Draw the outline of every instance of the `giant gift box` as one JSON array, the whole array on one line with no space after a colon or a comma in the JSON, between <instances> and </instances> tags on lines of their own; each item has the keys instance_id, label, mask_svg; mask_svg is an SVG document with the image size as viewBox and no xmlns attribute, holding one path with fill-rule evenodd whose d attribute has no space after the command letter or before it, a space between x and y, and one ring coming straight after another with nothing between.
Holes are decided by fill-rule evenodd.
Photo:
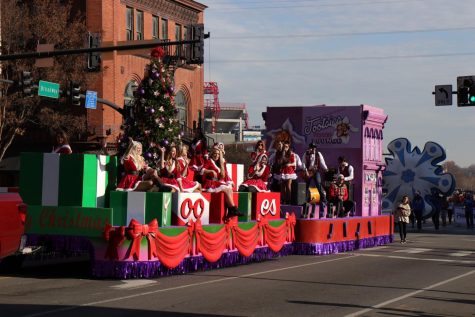
<instances>
[{"instance_id":1,"label":"giant gift box","mask_svg":"<svg viewBox=\"0 0 475 317\"><path fill-rule=\"evenodd\" d=\"M224 217L226 213L227 208L225 202L224 193L220 192L216 193L210 193L210 203L209 224L220 224L224 223ZM234 202L239 210L243 215L239 217L238 221L242 221L246 222L251 220L252 214L252 193L242 192L234 192L233 195Z\"/></svg>"},{"instance_id":2,"label":"giant gift box","mask_svg":"<svg viewBox=\"0 0 475 317\"><path fill-rule=\"evenodd\" d=\"M210 214L210 209L211 193L178 193L173 193L173 199L172 208L173 206L172 223L174 225L186 225L190 220L195 221L200 218L202 224L205 225L209 224Z\"/></svg>"},{"instance_id":3,"label":"giant gift box","mask_svg":"<svg viewBox=\"0 0 475 317\"><path fill-rule=\"evenodd\" d=\"M147 223L156 218L160 227L171 225L172 195L171 193L158 192L145 192L123 191L112 191L110 194L111 207L113 210L113 225L116 226L128 225L133 218L143 224Z\"/></svg>"},{"instance_id":4,"label":"giant gift box","mask_svg":"<svg viewBox=\"0 0 475 317\"><path fill-rule=\"evenodd\" d=\"M258 216L262 217L266 217L268 219L280 219L280 193L274 192L262 193L258 192L253 194L252 217L254 221Z\"/></svg>"},{"instance_id":5,"label":"giant gift box","mask_svg":"<svg viewBox=\"0 0 475 317\"><path fill-rule=\"evenodd\" d=\"M20 193L24 202L29 205L50 206L106 207L108 203L107 199L110 191L116 185L117 158L102 155L88 154L78 154L64 155L53 153L22 153L21 158L20 187Z\"/></svg>"},{"instance_id":6,"label":"giant gift box","mask_svg":"<svg viewBox=\"0 0 475 317\"><path fill-rule=\"evenodd\" d=\"M229 176L230 177L232 178L234 186L232 190L237 191L239 187L239 186L244 180L244 165L242 164L233 164L227 163L226 165L226 169Z\"/></svg>"}]
</instances>

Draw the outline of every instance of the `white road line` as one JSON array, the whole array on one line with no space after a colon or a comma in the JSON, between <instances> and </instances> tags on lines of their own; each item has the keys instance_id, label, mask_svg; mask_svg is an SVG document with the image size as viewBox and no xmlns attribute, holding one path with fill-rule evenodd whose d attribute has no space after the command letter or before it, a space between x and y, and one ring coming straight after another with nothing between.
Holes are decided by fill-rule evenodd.
<instances>
[{"instance_id":1,"label":"white road line","mask_svg":"<svg viewBox=\"0 0 475 317\"><path fill-rule=\"evenodd\" d=\"M475 253L474 251L457 251L459 252L450 253L449 256L457 257L461 257L468 256Z\"/></svg>"},{"instance_id":2,"label":"white road line","mask_svg":"<svg viewBox=\"0 0 475 317\"><path fill-rule=\"evenodd\" d=\"M394 252L404 253L408 253L412 254L421 253L433 250L434 249L418 248L406 248L408 249L403 249L395 251Z\"/></svg>"},{"instance_id":3,"label":"white road line","mask_svg":"<svg viewBox=\"0 0 475 317\"><path fill-rule=\"evenodd\" d=\"M379 254L360 254L358 255L369 257L382 257L396 259L410 260L417 261L422 261L443 262L449 263L468 264L475 264L475 261L471 261L467 260L463 261L463 260L448 259L428 258L419 258L407 256L384 255Z\"/></svg>"},{"instance_id":4,"label":"white road line","mask_svg":"<svg viewBox=\"0 0 475 317\"><path fill-rule=\"evenodd\" d=\"M390 247L386 246L379 246L378 247L374 247L362 249L358 250L360 251L371 251L385 249Z\"/></svg>"},{"instance_id":5,"label":"white road line","mask_svg":"<svg viewBox=\"0 0 475 317\"><path fill-rule=\"evenodd\" d=\"M393 303L413 296L423 292L443 285L475 273L475 270L473 270L468 272L454 277L429 286L416 291L411 292L406 294L386 301L372 306L369 308L361 310L351 314L346 315L345 317L355 317L385 306Z\"/></svg>"},{"instance_id":6,"label":"white road line","mask_svg":"<svg viewBox=\"0 0 475 317\"><path fill-rule=\"evenodd\" d=\"M350 255L333 259L315 262L281 268L253 273L243 275L224 278L208 281L196 283L189 284L146 292L104 300L93 302L81 304L74 306L65 307L42 312L25 315L21 317L35 317L47 315L53 313L57 313L74 310L83 307L91 306L115 302L138 297L159 293L183 289L198 286L217 283L232 280L254 276L287 270L296 269L304 267L327 263L332 262L358 257L358 255Z\"/></svg>"},{"instance_id":7,"label":"white road line","mask_svg":"<svg viewBox=\"0 0 475 317\"><path fill-rule=\"evenodd\" d=\"M118 285L111 286L111 288L118 289L129 289L138 288L146 286L149 286L157 284L157 282L153 280L143 280L137 279L139 280L121 280L122 284Z\"/></svg>"}]
</instances>

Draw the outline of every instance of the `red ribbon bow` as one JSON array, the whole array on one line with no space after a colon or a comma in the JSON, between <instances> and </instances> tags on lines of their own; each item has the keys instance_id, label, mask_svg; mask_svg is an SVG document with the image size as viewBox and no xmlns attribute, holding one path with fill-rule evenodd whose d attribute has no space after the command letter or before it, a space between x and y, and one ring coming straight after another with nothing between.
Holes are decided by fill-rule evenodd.
<instances>
[{"instance_id":1,"label":"red ribbon bow","mask_svg":"<svg viewBox=\"0 0 475 317\"><path fill-rule=\"evenodd\" d=\"M288 240L289 242L293 242L295 239L295 233L294 229L296 224L296 217L294 213L288 214L287 212L286 214L286 223L288 230Z\"/></svg>"},{"instance_id":2,"label":"red ribbon bow","mask_svg":"<svg viewBox=\"0 0 475 317\"><path fill-rule=\"evenodd\" d=\"M138 260L140 256L140 247L141 241L143 236L146 236L148 241L148 259L150 260L153 256L157 257L156 245L155 240L155 236L158 231L158 223L157 219L153 219L149 224L142 224L135 219L132 219L129 224L127 231L127 235L132 241L128 254L127 259L133 256L134 260Z\"/></svg>"},{"instance_id":3,"label":"red ribbon bow","mask_svg":"<svg viewBox=\"0 0 475 317\"><path fill-rule=\"evenodd\" d=\"M125 239L125 226L115 227L107 223L103 232L104 239L109 242L106 250L105 257L106 259L117 260L119 259L118 251L118 247L122 244Z\"/></svg>"}]
</instances>

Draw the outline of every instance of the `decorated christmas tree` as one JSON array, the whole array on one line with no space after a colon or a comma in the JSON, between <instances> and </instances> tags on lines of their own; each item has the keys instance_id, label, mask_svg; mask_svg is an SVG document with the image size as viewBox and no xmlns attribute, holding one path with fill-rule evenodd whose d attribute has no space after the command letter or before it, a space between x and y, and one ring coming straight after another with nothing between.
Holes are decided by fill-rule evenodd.
<instances>
[{"instance_id":1,"label":"decorated christmas tree","mask_svg":"<svg viewBox=\"0 0 475 317\"><path fill-rule=\"evenodd\" d=\"M173 74L168 71L168 65L163 63L164 50L160 47L152 49L150 63L148 65L143 79L139 85L135 94L132 108L128 111L122 128L124 132L123 138L121 140L121 150L124 151L127 147L130 138L141 143L143 150L143 155L149 166L155 167L157 159L160 158L160 147L166 146L173 143L178 144L180 137L180 126L177 117L178 110L176 108L174 100L174 85Z\"/></svg>"}]
</instances>

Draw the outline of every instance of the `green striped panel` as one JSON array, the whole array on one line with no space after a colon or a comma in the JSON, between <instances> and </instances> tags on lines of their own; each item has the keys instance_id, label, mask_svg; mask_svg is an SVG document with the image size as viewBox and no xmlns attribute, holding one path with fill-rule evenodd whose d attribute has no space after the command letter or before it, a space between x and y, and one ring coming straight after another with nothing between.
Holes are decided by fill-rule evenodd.
<instances>
[{"instance_id":1,"label":"green striped panel","mask_svg":"<svg viewBox=\"0 0 475 317\"><path fill-rule=\"evenodd\" d=\"M124 226L129 224L126 224L127 210L127 192L119 191L110 191L110 207L113 210L112 223L115 226Z\"/></svg>"},{"instance_id":2,"label":"green striped panel","mask_svg":"<svg viewBox=\"0 0 475 317\"><path fill-rule=\"evenodd\" d=\"M83 154L83 166L82 193L82 198L80 206L87 207L96 207L97 203L97 181L98 157L94 154Z\"/></svg>"},{"instance_id":3,"label":"green striped panel","mask_svg":"<svg viewBox=\"0 0 475 317\"><path fill-rule=\"evenodd\" d=\"M108 156L108 160L107 165L106 167L108 176L107 180L106 193L105 207L111 206L110 205L110 197L109 193L116 188L117 184L118 161L116 156Z\"/></svg>"},{"instance_id":4,"label":"green striped panel","mask_svg":"<svg viewBox=\"0 0 475 317\"><path fill-rule=\"evenodd\" d=\"M172 195L171 193L153 192L147 192L145 198L146 199L145 206L145 219L146 223L148 223L155 218L158 220L160 227L169 226L171 225L171 213Z\"/></svg>"},{"instance_id":5,"label":"green striped panel","mask_svg":"<svg viewBox=\"0 0 475 317\"><path fill-rule=\"evenodd\" d=\"M60 160L59 189L58 205L63 206L81 206L82 202L82 189L83 180L82 182L83 168L83 155L79 154L73 154L69 155L61 155Z\"/></svg>"},{"instance_id":6,"label":"green striped panel","mask_svg":"<svg viewBox=\"0 0 475 317\"><path fill-rule=\"evenodd\" d=\"M252 193L244 192L239 192L238 195L238 210L244 214L237 219L241 222L247 222L251 220L252 199Z\"/></svg>"},{"instance_id":7,"label":"green striped panel","mask_svg":"<svg viewBox=\"0 0 475 317\"><path fill-rule=\"evenodd\" d=\"M20 194L22 198L23 202L29 205L41 205L42 201L42 193L43 171L43 153L21 153L20 166L21 166L20 173Z\"/></svg>"}]
</instances>

